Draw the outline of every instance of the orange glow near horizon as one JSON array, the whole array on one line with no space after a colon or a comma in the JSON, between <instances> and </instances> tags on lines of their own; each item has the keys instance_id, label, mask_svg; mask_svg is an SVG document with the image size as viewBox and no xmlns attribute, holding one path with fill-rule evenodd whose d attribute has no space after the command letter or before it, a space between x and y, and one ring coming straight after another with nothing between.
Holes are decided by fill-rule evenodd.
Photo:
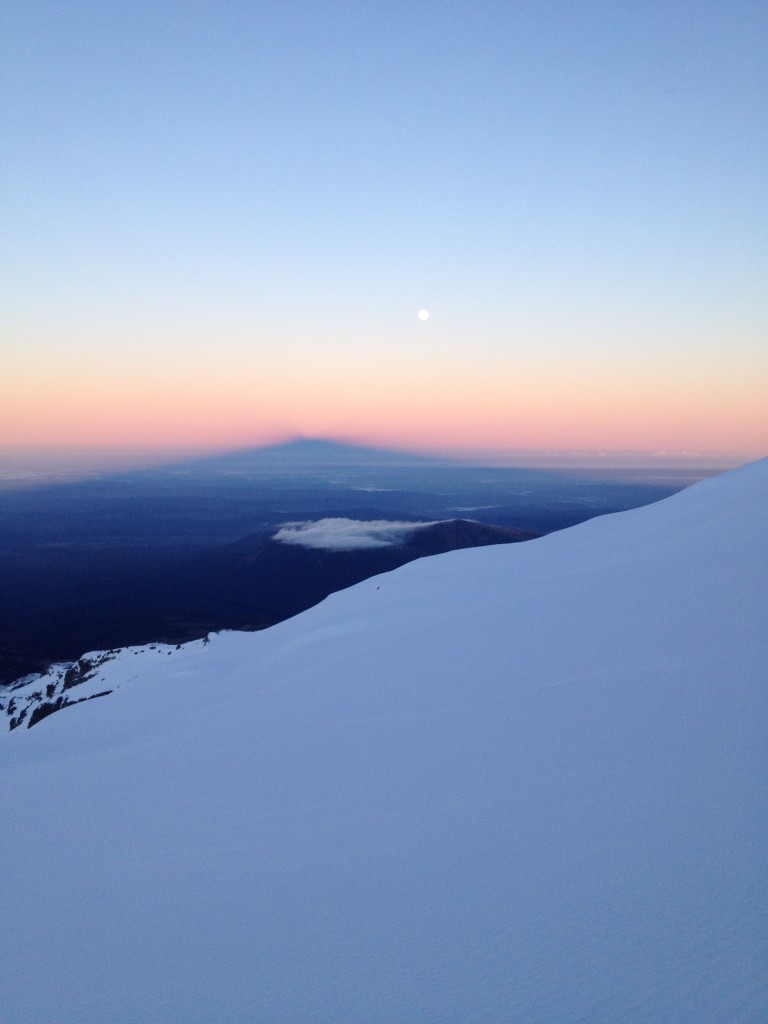
<instances>
[{"instance_id":1,"label":"orange glow near horizon","mask_svg":"<svg viewBox=\"0 0 768 1024\"><path fill-rule=\"evenodd\" d=\"M494 374L469 367L447 367L438 372L426 361L413 363L404 374L401 365L324 365L318 361L301 369L275 361L262 369L214 366L206 375L193 367L160 368L154 375L143 368L114 375L98 365L75 381L61 376L61 368L50 367L14 387L6 380L0 408L0 444L7 446L106 446L211 449L270 443L291 436L326 436L387 446L429 450L550 449L596 451L665 450L738 453L754 458L768 451L768 415L758 381L742 381L737 389L715 391L704 378L681 380L668 375L662 387L652 378L548 372L530 366L519 373Z\"/></svg>"},{"instance_id":2,"label":"orange glow near horizon","mask_svg":"<svg viewBox=\"0 0 768 1024\"><path fill-rule=\"evenodd\" d=\"M548 5L489 4L487 18L468 5L413 5L393 22L384 4L357 4L352 18L321 5L253 4L178 5L179 31L156 33L156 3L117 32L113 4L50 4L15 4L6 56L26 98L6 126L8 195L0 336L0 449L67 446L164 451L235 449L305 435L418 451L690 452L749 459L768 453L768 308L765 301L764 160L753 129L764 108L763 66L754 47L763 23L750 5L700 4L694 33L681 18L658 18L654 5L635 4L617 20L612 5L561 4L566 17L554 19ZM417 41L433 20L441 43L425 58ZM169 68L191 76L185 87L167 89Z\"/></svg>"}]
</instances>

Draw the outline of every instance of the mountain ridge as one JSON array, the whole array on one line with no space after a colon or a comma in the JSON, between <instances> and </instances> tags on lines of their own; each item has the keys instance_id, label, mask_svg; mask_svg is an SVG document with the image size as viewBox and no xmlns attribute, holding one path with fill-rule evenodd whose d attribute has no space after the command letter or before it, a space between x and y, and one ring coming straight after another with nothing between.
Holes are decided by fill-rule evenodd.
<instances>
[{"instance_id":1,"label":"mountain ridge","mask_svg":"<svg viewBox=\"0 0 768 1024\"><path fill-rule=\"evenodd\" d=\"M180 644L225 629L253 631L268 628L315 605L331 593L352 586L369 577L391 571L412 560L461 548L523 542L538 535L513 528L498 527L463 519L423 523L401 523L403 536L385 545L359 549L320 548L283 543L275 536L254 535L229 544L197 564L198 574L187 578L188 604L175 607L176 616L159 635L139 646L177 649ZM40 673L29 673L0 687L0 716L4 716L10 729L35 725L49 715L84 700L82 684L93 680L97 667L114 658L124 644L101 651L89 651L70 661L55 661ZM366 522L338 519L329 522L366 527ZM105 696L113 691L103 691L90 696ZM205 621L219 625L202 628ZM77 693L67 693L77 684Z\"/></svg>"}]
</instances>

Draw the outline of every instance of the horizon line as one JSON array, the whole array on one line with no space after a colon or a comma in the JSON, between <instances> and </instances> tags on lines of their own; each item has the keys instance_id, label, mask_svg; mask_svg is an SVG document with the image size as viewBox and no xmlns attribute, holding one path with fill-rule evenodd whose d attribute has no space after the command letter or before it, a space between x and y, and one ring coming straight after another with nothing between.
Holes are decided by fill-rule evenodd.
<instances>
[{"instance_id":1,"label":"horizon line","mask_svg":"<svg viewBox=\"0 0 768 1024\"><path fill-rule=\"evenodd\" d=\"M358 437L347 438L291 434L254 443L229 444L148 444L124 443L82 444L67 442L56 444L0 444L0 481L9 484L96 475L112 471L158 467L173 460L203 458L288 447L303 443L315 443L355 449L368 449L374 453L446 460L490 468L603 469L680 469L713 471L730 469L765 457L768 453L709 451L705 450L613 449L608 448L576 449L546 447L534 448L447 445L418 447L414 445L392 446Z\"/></svg>"}]
</instances>

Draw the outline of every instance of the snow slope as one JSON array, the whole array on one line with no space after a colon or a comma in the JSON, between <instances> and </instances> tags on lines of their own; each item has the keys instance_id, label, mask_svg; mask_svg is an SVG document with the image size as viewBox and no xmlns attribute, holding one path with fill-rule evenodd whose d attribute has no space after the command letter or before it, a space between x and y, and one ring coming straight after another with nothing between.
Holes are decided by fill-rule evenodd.
<instances>
[{"instance_id":1,"label":"snow slope","mask_svg":"<svg viewBox=\"0 0 768 1024\"><path fill-rule=\"evenodd\" d=\"M422 560L333 596L316 608L259 634L224 633L183 647L123 650L102 661L92 687L113 692L3 736L2 1016L13 1024L214 1024L489 1024L692 1024L763 1024L768 1006L766 747L768 664L767 538L768 460L710 479L655 505L601 519L522 545L465 550Z\"/></svg>"}]
</instances>

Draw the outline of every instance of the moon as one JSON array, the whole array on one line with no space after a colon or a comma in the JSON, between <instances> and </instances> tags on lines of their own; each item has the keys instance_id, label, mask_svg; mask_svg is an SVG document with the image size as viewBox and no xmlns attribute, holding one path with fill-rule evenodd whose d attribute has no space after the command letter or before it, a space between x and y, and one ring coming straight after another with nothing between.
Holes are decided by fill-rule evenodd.
<instances>
[{"instance_id":1,"label":"moon","mask_svg":"<svg viewBox=\"0 0 768 1024\"><path fill-rule=\"evenodd\" d=\"M426 309L420 309L417 314L418 319L421 321L426 321L429 317L429 311Z\"/></svg>"}]
</instances>

